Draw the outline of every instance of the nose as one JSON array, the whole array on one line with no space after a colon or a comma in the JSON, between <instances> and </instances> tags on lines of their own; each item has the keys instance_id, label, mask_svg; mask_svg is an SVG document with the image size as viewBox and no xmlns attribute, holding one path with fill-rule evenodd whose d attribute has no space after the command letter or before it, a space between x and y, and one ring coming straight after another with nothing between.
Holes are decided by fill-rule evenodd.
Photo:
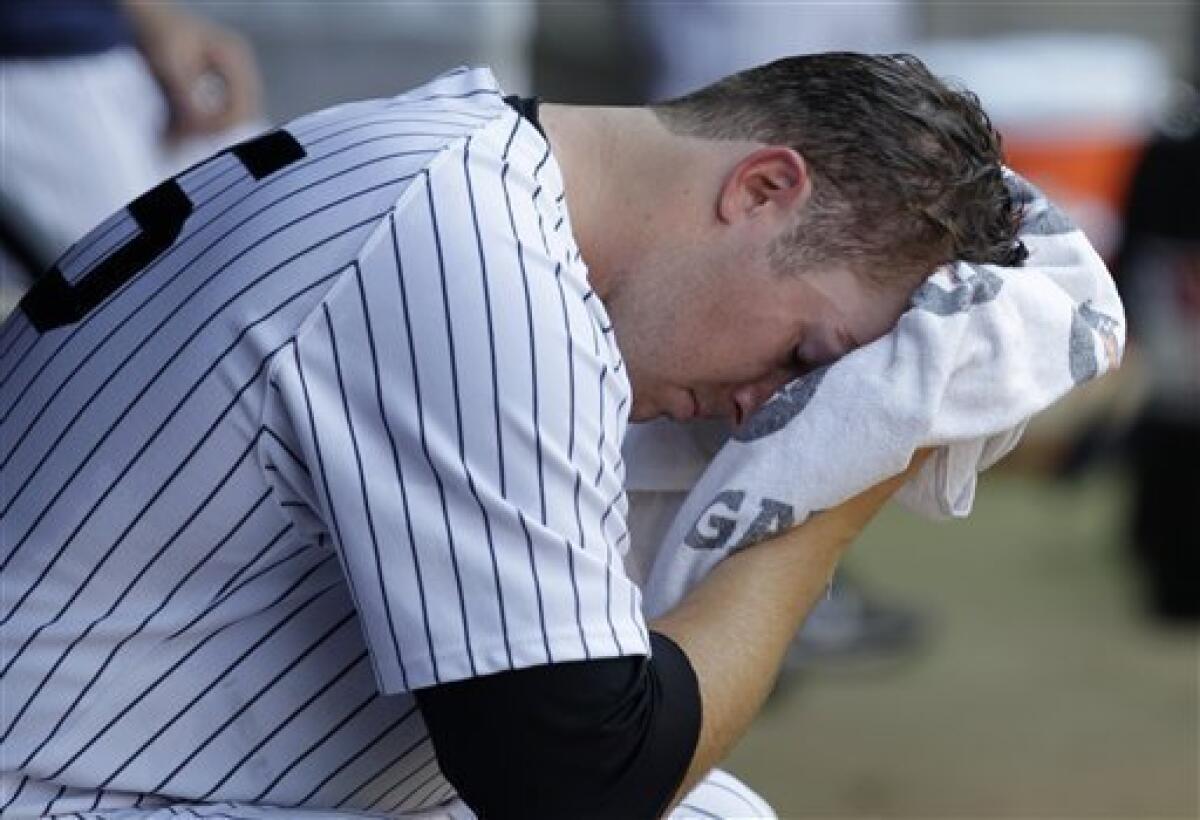
<instances>
[{"instance_id":1,"label":"nose","mask_svg":"<svg viewBox=\"0 0 1200 820\"><path fill-rule=\"evenodd\" d=\"M797 373L789 371L778 371L766 377L740 386L732 390L731 397L736 408L735 423L740 426L760 407L764 404L781 388L796 377Z\"/></svg>"}]
</instances>

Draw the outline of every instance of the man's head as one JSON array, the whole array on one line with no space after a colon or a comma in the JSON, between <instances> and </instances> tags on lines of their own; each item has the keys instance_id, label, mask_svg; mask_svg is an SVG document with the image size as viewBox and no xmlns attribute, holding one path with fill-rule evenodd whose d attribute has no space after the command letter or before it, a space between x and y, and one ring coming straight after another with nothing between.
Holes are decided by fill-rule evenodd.
<instances>
[{"instance_id":1,"label":"man's head","mask_svg":"<svg viewBox=\"0 0 1200 820\"><path fill-rule=\"evenodd\" d=\"M904 282L916 284L936 266L951 260L1005 264L1019 262L1020 249L1014 240L1016 215L1002 178L1000 140L974 94L945 85L913 56L830 53L788 58L736 74L694 93L653 107L654 112L672 133L714 140L746 140L794 149L806 165L813 192L792 232L773 245L772 258L781 272L818 268L835 264L849 265L856 274L885 286Z\"/></svg>"},{"instance_id":2,"label":"man's head","mask_svg":"<svg viewBox=\"0 0 1200 820\"><path fill-rule=\"evenodd\" d=\"M913 57L833 53L789 58L733 75L701 90L650 108L659 135L630 140L638 154L623 166L619 149L606 172L626 191L622 211L609 210L607 224L620 226L596 237L596 259L607 286L602 292L628 363L634 393L632 417L726 415L739 422L783 384L805 370L829 362L889 331L903 311L911 292L936 266L954 260L1014 265L1024 252L1014 238L1019 218L1002 179L999 139L973 95L946 86Z\"/></svg>"}]
</instances>

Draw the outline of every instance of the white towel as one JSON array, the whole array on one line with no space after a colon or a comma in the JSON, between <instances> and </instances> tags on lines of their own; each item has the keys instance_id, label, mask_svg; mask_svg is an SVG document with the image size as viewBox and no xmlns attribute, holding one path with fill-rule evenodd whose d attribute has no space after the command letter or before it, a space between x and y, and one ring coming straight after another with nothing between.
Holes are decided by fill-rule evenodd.
<instances>
[{"instance_id":1,"label":"white towel","mask_svg":"<svg viewBox=\"0 0 1200 820\"><path fill-rule=\"evenodd\" d=\"M966 516L973 502L977 475L1014 448L1028 420L1078 385L1117 367L1125 341L1125 315L1109 273L1082 233L1029 183L1010 173L1009 186L1026 211L1020 235L1030 254L1018 267L958 263L938 269L916 292L894 331L787 386L720 447L687 496L661 544L634 544L633 564L650 567L643 589L645 611L651 617L668 609L727 554L804 521L812 512L830 508L905 468L918 447L936 447L935 453L897 495L908 508L933 518ZM646 463L640 457L630 461L629 490L670 490ZM639 447L636 433L627 453Z\"/></svg>"}]
</instances>

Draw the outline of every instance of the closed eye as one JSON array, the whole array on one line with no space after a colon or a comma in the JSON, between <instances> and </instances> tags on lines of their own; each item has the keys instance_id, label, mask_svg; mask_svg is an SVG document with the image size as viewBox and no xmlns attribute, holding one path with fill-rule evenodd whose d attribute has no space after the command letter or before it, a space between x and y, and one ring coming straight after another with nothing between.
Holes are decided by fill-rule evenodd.
<instances>
[{"instance_id":1,"label":"closed eye","mask_svg":"<svg viewBox=\"0 0 1200 820\"><path fill-rule=\"evenodd\" d=\"M798 351L794 351L789 355L779 360L777 364L772 367L769 375L774 377L785 376L788 382L800 377L813 369L815 365L810 361L800 355Z\"/></svg>"},{"instance_id":2,"label":"closed eye","mask_svg":"<svg viewBox=\"0 0 1200 820\"><path fill-rule=\"evenodd\" d=\"M802 344L798 344L791 352L785 366L786 368L794 373L796 377L802 376L819 366L821 363L813 360L806 352Z\"/></svg>"}]
</instances>

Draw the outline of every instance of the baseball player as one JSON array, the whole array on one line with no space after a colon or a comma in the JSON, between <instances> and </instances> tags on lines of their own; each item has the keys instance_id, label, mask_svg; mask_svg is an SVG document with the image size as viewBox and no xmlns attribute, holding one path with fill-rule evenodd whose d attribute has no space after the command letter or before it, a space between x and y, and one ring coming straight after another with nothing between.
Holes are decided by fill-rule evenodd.
<instances>
[{"instance_id":1,"label":"baseball player","mask_svg":"<svg viewBox=\"0 0 1200 820\"><path fill-rule=\"evenodd\" d=\"M739 423L791 377L888 331L926 271L953 257L1010 261L1016 224L1001 180L997 139L972 98L947 89L912 58L829 54L757 68L658 109L577 108L506 98L486 69L459 69L396 98L336 106L234 147L153 188L71 247L0 329L0 443L3 598L0 804L7 816L177 814L247 817L346 812L393 816L455 804L482 817L607 817L771 815L763 804L713 769L759 709L791 636L846 546L897 484L895 479L777 539L732 556L677 608L649 625L621 558L628 546L620 446L629 420L725 416ZM732 794L722 809L704 795ZM865 278L887 261L889 278Z\"/></svg>"}]
</instances>

